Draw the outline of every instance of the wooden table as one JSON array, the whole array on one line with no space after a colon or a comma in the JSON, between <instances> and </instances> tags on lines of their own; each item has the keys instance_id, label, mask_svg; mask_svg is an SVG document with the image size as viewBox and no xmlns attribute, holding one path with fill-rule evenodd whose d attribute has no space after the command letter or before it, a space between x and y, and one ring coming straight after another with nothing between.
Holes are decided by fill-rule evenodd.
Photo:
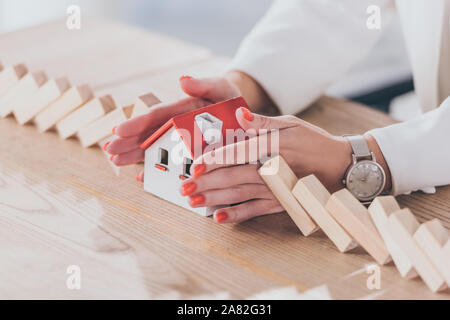
<instances>
[{"instance_id":1,"label":"wooden table","mask_svg":"<svg viewBox=\"0 0 450 320\"><path fill-rule=\"evenodd\" d=\"M366 266L375 262L361 249L342 255L321 232L307 238L300 235L296 227L285 213L257 218L240 224L223 226L166 202L143 191L142 185L133 179L140 167L136 166L124 168L117 177L99 148L83 149L77 140L62 141L54 132L38 134L34 126L19 126L11 117L0 122L0 298L101 298L190 298L194 297L245 298L260 294L267 298L288 295L339 299L404 298L425 298L450 299L450 293L432 294L421 280L404 281L392 264L381 268L381 290L369 290L366 285L367 277ZM45 69L51 77L68 75L74 84L91 83L98 93L109 92L122 104L131 104L138 95L152 90L164 100L175 99L181 95L176 80L183 73L206 75L217 73L228 59L212 56L207 50L159 35L116 23L93 20L84 22L81 31L68 31L63 20L0 36L0 58L6 65L24 61L34 70ZM299 116L336 134L357 133L393 122L388 116L358 104L330 98L324 98ZM415 194L399 197L401 204L410 207L422 221L438 216L450 228L450 187L443 187L434 195ZM82 290L68 290L66 269L73 264L81 268Z\"/></svg>"}]
</instances>

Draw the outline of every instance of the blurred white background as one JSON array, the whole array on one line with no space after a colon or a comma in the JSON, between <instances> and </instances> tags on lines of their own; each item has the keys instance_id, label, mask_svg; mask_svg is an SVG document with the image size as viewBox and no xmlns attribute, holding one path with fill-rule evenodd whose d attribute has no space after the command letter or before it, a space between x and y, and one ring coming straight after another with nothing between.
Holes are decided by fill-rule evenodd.
<instances>
[{"instance_id":1,"label":"blurred white background","mask_svg":"<svg viewBox=\"0 0 450 320\"><path fill-rule=\"evenodd\" d=\"M74 4L80 6L82 16L100 16L115 19L172 35L185 40L206 46L217 53L230 56L235 52L240 41L264 13L271 4L271 0L0 0L0 32L11 31L30 26L61 17L67 17L66 10L69 6Z\"/></svg>"},{"instance_id":2,"label":"blurred white background","mask_svg":"<svg viewBox=\"0 0 450 320\"><path fill-rule=\"evenodd\" d=\"M62 17L67 17L66 11L69 5L80 5L82 17L93 16L100 16L118 20L171 35L209 48L216 54L232 56L238 47L239 43L270 5L273 0L0 0L0 32L8 32ZM332 95L350 98L388 111L391 100L396 96L412 89L412 82L410 78L410 69L399 24L396 20L391 26L381 26L387 29L378 45L364 61L356 66L327 92Z\"/></svg>"}]
</instances>

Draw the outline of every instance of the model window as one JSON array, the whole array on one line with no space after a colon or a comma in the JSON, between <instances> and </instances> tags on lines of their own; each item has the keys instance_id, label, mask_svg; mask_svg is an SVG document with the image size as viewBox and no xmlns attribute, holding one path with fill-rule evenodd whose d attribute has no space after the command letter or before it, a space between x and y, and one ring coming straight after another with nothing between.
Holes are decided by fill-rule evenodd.
<instances>
[{"instance_id":1,"label":"model window","mask_svg":"<svg viewBox=\"0 0 450 320\"><path fill-rule=\"evenodd\" d=\"M183 173L184 176L190 176L190 170L193 160L188 158L184 158Z\"/></svg>"},{"instance_id":2,"label":"model window","mask_svg":"<svg viewBox=\"0 0 450 320\"><path fill-rule=\"evenodd\" d=\"M159 148L159 163L163 165L168 165L169 155L168 151L162 148Z\"/></svg>"}]
</instances>

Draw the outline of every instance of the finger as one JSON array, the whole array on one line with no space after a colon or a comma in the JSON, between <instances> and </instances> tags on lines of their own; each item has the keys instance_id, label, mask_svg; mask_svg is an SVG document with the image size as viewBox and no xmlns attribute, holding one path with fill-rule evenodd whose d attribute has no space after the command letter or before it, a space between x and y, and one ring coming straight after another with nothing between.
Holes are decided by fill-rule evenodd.
<instances>
[{"instance_id":1,"label":"finger","mask_svg":"<svg viewBox=\"0 0 450 320\"><path fill-rule=\"evenodd\" d=\"M253 113L246 108L242 107L236 110L236 118L239 124L244 130L258 133L261 130L268 130L263 132L265 133L271 130L279 130L292 127L298 125L301 120L294 116L289 115L276 117L269 117Z\"/></svg>"},{"instance_id":2,"label":"finger","mask_svg":"<svg viewBox=\"0 0 450 320\"><path fill-rule=\"evenodd\" d=\"M144 182L144 171L142 171L138 173L135 178L136 178L136 181L140 182Z\"/></svg>"},{"instance_id":3,"label":"finger","mask_svg":"<svg viewBox=\"0 0 450 320\"><path fill-rule=\"evenodd\" d=\"M145 151L140 149L135 149L135 150L117 155L112 155L110 158L111 162L112 162L117 166L122 166L134 164L144 160L145 156Z\"/></svg>"},{"instance_id":4,"label":"finger","mask_svg":"<svg viewBox=\"0 0 450 320\"><path fill-rule=\"evenodd\" d=\"M220 168L246 164L258 164L258 160L264 160L271 156L278 154L279 144L278 139L279 135L270 133L266 135L257 136L218 148L215 150L207 152L194 160L190 170L191 175L196 178L204 174Z\"/></svg>"},{"instance_id":5,"label":"finger","mask_svg":"<svg viewBox=\"0 0 450 320\"><path fill-rule=\"evenodd\" d=\"M246 184L231 187L226 189L215 190L211 190L189 196L189 205L194 208L199 207L205 207L221 205L228 205L243 202L252 199L271 199L274 197L265 184Z\"/></svg>"},{"instance_id":6,"label":"finger","mask_svg":"<svg viewBox=\"0 0 450 320\"><path fill-rule=\"evenodd\" d=\"M164 103L156 105L150 109L146 114L129 120L124 122L115 129L115 134L120 137L129 137L142 134L151 128L157 128L174 116L188 112L204 106L208 105L208 102L198 98L188 97L173 103Z\"/></svg>"},{"instance_id":7,"label":"finger","mask_svg":"<svg viewBox=\"0 0 450 320\"><path fill-rule=\"evenodd\" d=\"M214 218L216 222L221 223L234 223L244 221L258 216L272 214L277 213L285 211L284 210L277 200L273 199L270 200L266 199L256 199L238 205L217 210L214 214Z\"/></svg>"},{"instance_id":8,"label":"finger","mask_svg":"<svg viewBox=\"0 0 450 320\"><path fill-rule=\"evenodd\" d=\"M190 96L209 100L214 102L218 102L230 99L238 96L238 92L236 88L231 85L228 81L223 78L208 78L198 79L186 76L180 79L180 84L183 91Z\"/></svg>"},{"instance_id":9,"label":"finger","mask_svg":"<svg viewBox=\"0 0 450 320\"><path fill-rule=\"evenodd\" d=\"M208 190L219 189L224 189L239 185L248 184L264 184L260 176L257 171L258 167L255 165L247 165L237 166L226 168L222 168L213 171L205 175L203 175L197 178L191 178L184 181L180 188L181 195L186 196L196 193L201 193Z\"/></svg>"},{"instance_id":10,"label":"finger","mask_svg":"<svg viewBox=\"0 0 450 320\"><path fill-rule=\"evenodd\" d=\"M129 152L133 150L138 149L140 148L141 140L139 136L132 136L134 137L126 138L117 138L111 141L112 142L107 142L104 146L104 150L111 154L117 155L120 154Z\"/></svg>"}]
</instances>

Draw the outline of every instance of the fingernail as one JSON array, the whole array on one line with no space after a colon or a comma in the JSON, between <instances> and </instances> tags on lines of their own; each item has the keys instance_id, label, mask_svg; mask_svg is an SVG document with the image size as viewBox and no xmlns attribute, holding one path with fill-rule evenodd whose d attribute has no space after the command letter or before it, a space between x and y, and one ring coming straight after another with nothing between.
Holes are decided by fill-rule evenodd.
<instances>
[{"instance_id":1,"label":"fingernail","mask_svg":"<svg viewBox=\"0 0 450 320\"><path fill-rule=\"evenodd\" d=\"M205 197L202 195L195 195L190 197L190 204L192 207L200 205L204 203L205 201Z\"/></svg>"},{"instance_id":2,"label":"fingernail","mask_svg":"<svg viewBox=\"0 0 450 320\"><path fill-rule=\"evenodd\" d=\"M140 173L138 173L135 178L136 180L136 181L140 182Z\"/></svg>"},{"instance_id":3,"label":"fingernail","mask_svg":"<svg viewBox=\"0 0 450 320\"><path fill-rule=\"evenodd\" d=\"M250 122L254 120L254 116L253 115L247 108L241 107L240 109L242 113L245 120L250 121Z\"/></svg>"},{"instance_id":4,"label":"fingernail","mask_svg":"<svg viewBox=\"0 0 450 320\"><path fill-rule=\"evenodd\" d=\"M203 174L206 170L206 165L204 164L201 164L194 166L193 173L193 177L196 178L197 178Z\"/></svg>"},{"instance_id":5,"label":"fingernail","mask_svg":"<svg viewBox=\"0 0 450 320\"><path fill-rule=\"evenodd\" d=\"M182 190L181 194L184 196L187 196L192 194L193 193L194 193L197 188L197 186L195 182L189 182L182 185Z\"/></svg>"},{"instance_id":6,"label":"fingernail","mask_svg":"<svg viewBox=\"0 0 450 320\"><path fill-rule=\"evenodd\" d=\"M219 223L223 222L224 220L228 219L228 214L226 212L222 211L222 212L217 213L215 217L216 217L216 221Z\"/></svg>"},{"instance_id":7,"label":"fingernail","mask_svg":"<svg viewBox=\"0 0 450 320\"><path fill-rule=\"evenodd\" d=\"M187 79L192 79L192 77L187 75L184 75L180 77L179 80L180 81Z\"/></svg>"},{"instance_id":8,"label":"fingernail","mask_svg":"<svg viewBox=\"0 0 450 320\"><path fill-rule=\"evenodd\" d=\"M116 133L116 130L117 126L114 126L112 130L113 135L117 134Z\"/></svg>"},{"instance_id":9,"label":"fingernail","mask_svg":"<svg viewBox=\"0 0 450 320\"><path fill-rule=\"evenodd\" d=\"M110 161L113 161L113 159L115 156L116 155L111 155L110 157Z\"/></svg>"},{"instance_id":10,"label":"fingernail","mask_svg":"<svg viewBox=\"0 0 450 320\"><path fill-rule=\"evenodd\" d=\"M103 145L103 150L106 151L106 149L110 143L109 141L107 142Z\"/></svg>"}]
</instances>

